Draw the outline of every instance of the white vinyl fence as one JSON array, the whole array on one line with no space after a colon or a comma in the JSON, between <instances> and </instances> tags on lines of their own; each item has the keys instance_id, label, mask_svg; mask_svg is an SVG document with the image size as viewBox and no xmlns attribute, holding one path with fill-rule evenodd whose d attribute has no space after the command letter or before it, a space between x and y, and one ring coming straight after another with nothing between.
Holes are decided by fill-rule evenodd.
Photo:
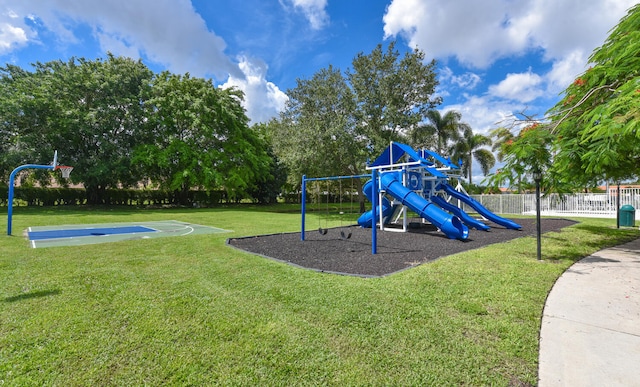
<instances>
[{"instance_id":1,"label":"white vinyl fence","mask_svg":"<svg viewBox=\"0 0 640 387\"><path fill-rule=\"evenodd\" d=\"M566 195L561 198L557 193L541 197L541 216L554 216L558 215L570 216L616 218L617 206L617 189L610 189L609 193L591 193ZM500 214L512 214L535 215L535 194L503 194L499 195L469 195L488 209L493 212ZM620 206L628 204L636 209L635 215L636 219L640 219L640 188L620 188ZM465 205L464 210L474 212L471 208Z\"/></svg>"}]
</instances>

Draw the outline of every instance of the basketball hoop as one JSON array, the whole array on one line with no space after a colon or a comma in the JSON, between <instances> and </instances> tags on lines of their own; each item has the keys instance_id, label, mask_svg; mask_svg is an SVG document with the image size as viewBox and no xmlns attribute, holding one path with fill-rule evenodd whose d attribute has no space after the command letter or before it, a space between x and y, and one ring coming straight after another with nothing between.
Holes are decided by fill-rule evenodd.
<instances>
[{"instance_id":1,"label":"basketball hoop","mask_svg":"<svg viewBox=\"0 0 640 387\"><path fill-rule=\"evenodd\" d=\"M55 168L60 170L63 178L68 179L70 176L70 174L74 168L69 166L65 166L59 165Z\"/></svg>"}]
</instances>

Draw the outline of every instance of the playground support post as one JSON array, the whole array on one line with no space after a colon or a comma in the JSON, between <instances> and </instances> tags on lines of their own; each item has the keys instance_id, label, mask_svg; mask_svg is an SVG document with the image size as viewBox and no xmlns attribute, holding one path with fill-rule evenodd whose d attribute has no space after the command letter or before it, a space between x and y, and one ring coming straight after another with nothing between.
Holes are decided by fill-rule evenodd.
<instances>
[{"instance_id":1,"label":"playground support post","mask_svg":"<svg viewBox=\"0 0 640 387\"><path fill-rule=\"evenodd\" d=\"M302 183L301 187L302 191L301 202L301 241L305 241L305 224L306 202L306 175L302 175Z\"/></svg>"},{"instance_id":2,"label":"playground support post","mask_svg":"<svg viewBox=\"0 0 640 387\"><path fill-rule=\"evenodd\" d=\"M56 160L53 165L44 165L28 164L20 166L16 168L11 172L9 181L8 204L8 216L7 231L7 235L12 235L12 212L14 193L14 183L15 177L17 173L25 169L44 169L55 170L56 164L55 166Z\"/></svg>"},{"instance_id":3,"label":"playground support post","mask_svg":"<svg viewBox=\"0 0 640 387\"><path fill-rule=\"evenodd\" d=\"M377 199L378 193L377 170L373 168L371 176L372 182L371 186L372 212L372 253L373 255L377 254L377 229L375 217L378 198ZM379 211L382 213L382 210Z\"/></svg>"}]
</instances>

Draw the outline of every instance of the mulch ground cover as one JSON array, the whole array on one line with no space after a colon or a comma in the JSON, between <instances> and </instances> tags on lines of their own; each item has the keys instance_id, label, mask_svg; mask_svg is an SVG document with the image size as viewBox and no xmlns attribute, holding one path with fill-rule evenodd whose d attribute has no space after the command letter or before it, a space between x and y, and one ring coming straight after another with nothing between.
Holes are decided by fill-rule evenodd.
<instances>
[{"instance_id":1,"label":"mulch ground cover","mask_svg":"<svg viewBox=\"0 0 640 387\"><path fill-rule=\"evenodd\" d=\"M232 238L226 242L236 248L262 256L305 268L325 272L367 277L375 277L384 276L450 255L521 237L536 235L536 220L527 218L513 220L522 226L522 230L512 230L490 223L491 228L488 232L470 229L468 239L464 241L449 239L430 224L411 223L410 232L377 231L377 254L372 254L372 230L354 226L329 229L325 236L316 230L305 232L305 241L301 241L300 232ZM573 220L544 218L541 222L541 233L560 229L575 224ZM350 238L346 239L340 233L351 234Z\"/></svg>"}]
</instances>

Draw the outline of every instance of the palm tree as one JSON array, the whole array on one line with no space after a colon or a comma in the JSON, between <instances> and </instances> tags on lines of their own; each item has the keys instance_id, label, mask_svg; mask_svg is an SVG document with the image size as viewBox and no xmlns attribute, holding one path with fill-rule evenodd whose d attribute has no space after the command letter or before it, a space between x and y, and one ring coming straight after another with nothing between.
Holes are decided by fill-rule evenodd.
<instances>
[{"instance_id":1,"label":"palm tree","mask_svg":"<svg viewBox=\"0 0 640 387\"><path fill-rule=\"evenodd\" d=\"M505 155L504 145L511 143L515 138L514 134L508 129L503 127L499 127L490 131L490 136L495 139L492 146L492 151L497 152L496 154L498 162L502 162Z\"/></svg>"},{"instance_id":2,"label":"palm tree","mask_svg":"<svg viewBox=\"0 0 640 387\"><path fill-rule=\"evenodd\" d=\"M458 126L462 132L457 142L453 145L451 150L455 160L462 160L461 167L464 176L468 178L470 186L472 183L472 165L473 159L479 162L483 173L486 176L495 164L496 158L490 150L483 148L485 146L491 146L492 142L490 138L481 134L474 134L470 126L463 123Z\"/></svg>"},{"instance_id":3,"label":"palm tree","mask_svg":"<svg viewBox=\"0 0 640 387\"><path fill-rule=\"evenodd\" d=\"M513 142L518 137L512 133L509 129L502 127L494 129L490 132L491 137L494 138L492 149L496 153L497 161L502 162L507 154L508 153L507 146L513 143ZM517 178L517 186L518 192L522 192L522 177L516 170Z\"/></svg>"},{"instance_id":4,"label":"palm tree","mask_svg":"<svg viewBox=\"0 0 640 387\"><path fill-rule=\"evenodd\" d=\"M448 111L443 115L437 110L433 109L426 112L427 124L416 127L410 134L411 145L416 148L420 148L424 147L433 149L435 144L435 151L441 155L446 157L447 146L449 141L457 139L458 133L458 128L460 124L461 114L456 111Z\"/></svg>"}]
</instances>

